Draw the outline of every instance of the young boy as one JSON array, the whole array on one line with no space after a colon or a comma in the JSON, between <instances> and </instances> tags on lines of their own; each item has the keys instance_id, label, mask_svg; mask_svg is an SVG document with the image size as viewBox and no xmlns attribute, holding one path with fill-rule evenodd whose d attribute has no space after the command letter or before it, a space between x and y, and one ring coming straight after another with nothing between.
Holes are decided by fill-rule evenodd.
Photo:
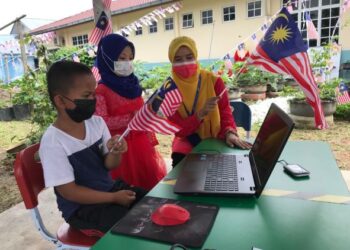
<instances>
[{"instance_id":1,"label":"young boy","mask_svg":"<svg viewBox=\"0 0 350 250\"><path fill-rule=\"evenodd\" d=\"M89 235L101 236L106 232L120 219L126 214L130 206L142 198L146 193L143 189L130 186L121 180L112 181L108 171L117 166L121 160L122 154L127 151L127 145L125 141L117 142L119 135L111 138L108 128L101 117L93 116L96 102L95 95L96 82L89 68L83 64L69 61L60 61L52 65L47 74L47 80L49 96L57 111L58 115L56 120L47 130L42 138L39 153L43 168L46 187L53 187L57 198L58 207L64 218L72 227L76 228Z\"/></svg>"}]
</instances>

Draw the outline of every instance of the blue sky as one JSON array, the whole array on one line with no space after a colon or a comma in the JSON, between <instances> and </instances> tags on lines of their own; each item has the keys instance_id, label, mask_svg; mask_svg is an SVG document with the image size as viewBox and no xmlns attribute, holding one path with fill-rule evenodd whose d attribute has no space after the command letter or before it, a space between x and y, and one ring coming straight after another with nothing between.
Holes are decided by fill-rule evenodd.
<instances>
[{"instance_id":1,"label":"blue sky","mask_svg":"<svg viewBox=\"0 0 350 250\"><path fill-rule=\"evenodd\" d=\"M17 17L26 14L28 18L33 19L58 20L92 8L92 0L1 0L0 17L0 28ZM0 32L0 34L7 34L11 31L11 27L8 27Z\"/></svg>"}]
</instances>

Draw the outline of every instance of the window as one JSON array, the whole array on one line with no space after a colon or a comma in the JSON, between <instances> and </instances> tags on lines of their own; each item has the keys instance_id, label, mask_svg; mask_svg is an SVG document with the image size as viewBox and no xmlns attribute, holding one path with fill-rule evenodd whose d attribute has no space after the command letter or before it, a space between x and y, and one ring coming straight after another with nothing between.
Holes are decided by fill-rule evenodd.
<instances>
[{"instance_id":1,"label":"window","mask_svg":"<svg viewBox=\"0 0 350 250\"><path fill-rule=\"evenodd\" d=\"M88 36L86 33L85 35L81 35L72 37L73 46L80 46L88 43ZM63 46L63 43L66 43L62 41L61 40Z\"/></svg>"},{"instance_id":2,"label":"window","mask_svg":"<svg viewBox=\"0 0 350 250\"><path fill-rule=\"evenodd\" d=\"M223 8L223 20L226 21L230 21L235 20L235 6L229 6L231 7L227 7Z\"/></svg>"},{"instance_id":3,"label":"window","mask_svg":"<svg viewBox=\"0 0 350 250\"><path fill-rule=\"evenodd\" d=\"M61 37L61 46L65 46L65 38L63 37ZM87 35L86 34L86 36L87 36Z\"/></svg>"},{"instance_id":4,"label":"window","mask_svg":"<svg viewBox=\"0 0 350 250\"><path fill-rule=\"evenodd\" d=\"M299 4L296 8L293 4L293 10L292 15L297 23L300 30L305 41L308 42L309 47L321 46L328 43L334 32L334 36L339 35L339 31L338 26L336 29L336 24L339 17L340 11L340 0L305 0L303 5ZM320 39L314 39L307 41L307 32L304 14L306 10L310 13L310 17L320 36ZM288 0L283 0L282 2L285 6L288 2Z\"/></svg>"},{"instance_id":5,"label":"window","mask_svg":"<svg viewBox=\"0 0 350 250\"><path fill-rule=\"evenodd\" d=\"M137 27L137 31L136 29L135 34L137 37L138 35L142 35L143 32L142 27Z\"/></svg>"},{"instance_id":6,"label":"window","mask_svg":"<svg viewBox=\"0 0 350 250\"><path fill-rule=\"evenodd\" d=\"M205 10L207 11L202 11L201 15L202 23L203 24L209 24L213 23L213 11L211 10Z\"/></svg>"},{"instance_id":7,"label":"window","mask_svg":"<svg viewBox=\"0 0 350 250\"><path fill-rule=\"evenodd\" d=\"M248 17L254 17L261 16L262 14L262 1L260 0L248 0Z\"/></svg>"},{"instance_id":8,"label":"window","mask_svg":"<svg viewBox=\"0 0 350 250\"><path fill-rule=\"evenodd\" d=\"M174 28L174 20L171 16L170 18L166 18L164 21L165 29L166 31L173 30Z\"/></svg>"},{"instance_id":9,"label":"window","mask_svg":"<svg viewBox=\"0 0 350 250\"><path fill-rule=\"evenodd\" d=\"M181 27L186 28L190 28L194 26L193 23L193 15L192 13L190 14L184 14L183 17L183 26Z\"/></svg>"},{"instance_id":10,"label":"window","mask_svg":"<svg viewBox=\"0 0 350 250\"><path fill-rule=\"evenodd\" d=\"M149 33L156 33L157 31L157 22L153 21L152 22L152 23L149 27Z\"/></svg>"}]
</instances>

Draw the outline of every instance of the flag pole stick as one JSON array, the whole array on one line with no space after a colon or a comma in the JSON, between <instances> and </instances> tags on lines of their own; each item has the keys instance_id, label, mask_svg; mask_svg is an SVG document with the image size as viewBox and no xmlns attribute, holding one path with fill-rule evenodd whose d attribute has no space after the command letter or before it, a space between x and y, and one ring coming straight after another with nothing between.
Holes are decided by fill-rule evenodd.
<instances>
[{"instance_id":1,"label":"flag pole stick","mask_svg":"<svg viewBox=\"0 0 350 250\"><path fill-rule=\"evenodd\" d=\"M235 77L234 76L233 84L237 82L243 70L247 65L247 61L249 60L246 60L240 69ZM224 93L228 90L227 86L218 96L220 99Z\"/></svg>"},{"instance_id":2,"label":"flag pole stick","mask_svg":"<svg viewBox=\"0 0 350 250\"><path fill-rule=\"evenodd\" d=\"M129 134L130 131L129 126L124 132L118 139L117 142L121 142L122 139Z\"/></svg>"},{"instance_id":3,"label":"flag pole stick","mask_svg":"<svg viewBox=\"0 0 350 250\"><path fill-rule=\"evenodd\" d=\"M130 130L128 127L124 132L118 139L116 142L116 143L120 143L122 139L126 136L127 136L130 131ZM109 152L113 152L113 146L109 151Z\"/></svg>"}]
</instances>

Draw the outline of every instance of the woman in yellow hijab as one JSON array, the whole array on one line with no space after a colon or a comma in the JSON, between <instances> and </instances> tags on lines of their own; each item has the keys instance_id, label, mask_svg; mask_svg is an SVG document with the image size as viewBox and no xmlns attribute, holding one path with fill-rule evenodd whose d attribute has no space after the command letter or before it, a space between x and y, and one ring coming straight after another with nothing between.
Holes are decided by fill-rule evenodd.
<instances>
[{"instance_id":1,"label":"woman in yellow hijab","mask_svg":"<svg viewBox=\"0 0 350 250\"><path fill-rule=\"evenodd\" d=\"M201 69L197 59L198 56L195 42L189 37L182 36L174 39L170 44L168 53L169 59L172 64L172 77L183 98L183 103L175 114L169 119L173 122L183 127L175 136L172 146L172 154L173 166L176 166L202 139L211 138L218 138L224 140L228 146L232 147L237 146L244 149L250 148L251 144L241 140L238 136L232 114L227 92L219 96L225 89L225 85L221 78L208 71Z\"/></svg>"}]
</instances>

